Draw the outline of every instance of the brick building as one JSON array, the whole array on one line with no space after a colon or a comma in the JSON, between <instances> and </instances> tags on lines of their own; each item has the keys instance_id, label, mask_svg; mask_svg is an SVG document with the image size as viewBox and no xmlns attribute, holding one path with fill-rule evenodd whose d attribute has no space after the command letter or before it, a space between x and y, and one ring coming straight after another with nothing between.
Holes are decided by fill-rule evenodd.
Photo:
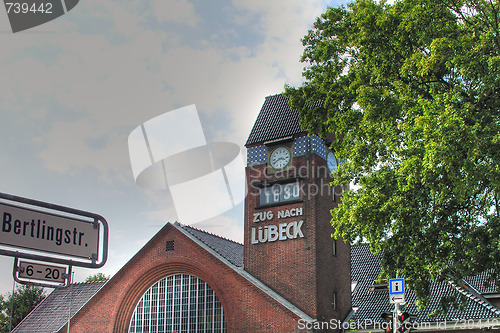
<instances>
[{"instance_id":1,"label":"brick building","mask_svg":"<svg viewBox=\"0 0 500 333\"><path fill-rule=\"evenodd\" d=\"M378 289L374 282L380 270L379 259L368 251L368 245L352 246L331 238L330 211L338 205L341 192L341 187L330 188L330 172L338 166L335 156L327 149L329 142L314 135L309 136L300 129L297 112L289 108L285 97L277 95L267 97L246 144L247 150L247 194L245 202L244 244L239 244L195 228L177 223L168 223L106 284L77 284L63 290L55 290L13 332L67 332L69 319L70 332L275 332L348 331L354 321L359 331L376 331L381 312L390 309L387 287ZM427 312L418 318L420 323L433 322L425 331L438 331L437 323L455 318L471 319L471 329L486 328L484 320L500 320L500 310L494 305L498 300L498 292L480 287L487 277L473 277L465 285L447 284L439 285L428 310L437 308L437 300L442 293L460 293L468 298L466 312L452 312L446 317L427 319ZM461 327L454 325L445 329L458 331ZM79 300L72 302L69 310L69 299ZM406 297L412 301L411 293Z\"/></svg>"}]
</instances>

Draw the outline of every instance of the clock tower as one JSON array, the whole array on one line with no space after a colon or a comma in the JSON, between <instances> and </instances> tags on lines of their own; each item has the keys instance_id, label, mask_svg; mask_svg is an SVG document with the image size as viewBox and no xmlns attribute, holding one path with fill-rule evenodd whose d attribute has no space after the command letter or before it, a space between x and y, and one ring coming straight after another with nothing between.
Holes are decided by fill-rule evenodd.
<instances>
[{"instance_id":1,"label":"clock tower","mask_svg":"<svg viewBox=\"0 0 500 333\"><path fill-rule=\"evenodd\" d=\"M336 322L344 320L351 308L350 271L350 246L340 239L335 240L331 237L332 231L330 210L338 207L342 186L331 187L331 171L337 168L337 161L333 153L328 150L328 142L315 135L309 135L301 130L297 111L289 108L287 98L281 95L267 96L246 143L247 151L246 177L248 193L245 201L244 250L244 266L247 271L310 316L321 322Z\"/></svg>"}]
</instances>

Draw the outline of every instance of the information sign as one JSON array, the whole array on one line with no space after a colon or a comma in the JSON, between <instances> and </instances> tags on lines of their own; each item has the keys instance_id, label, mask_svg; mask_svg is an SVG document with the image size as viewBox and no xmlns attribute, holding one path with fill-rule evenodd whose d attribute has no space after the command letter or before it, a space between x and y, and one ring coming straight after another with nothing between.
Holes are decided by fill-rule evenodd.
<instances>
[{"instance_id":1,"label":"information sign","mask_svg":"<svg viewBox=\"0 0 500 333\"><path fill-rule=\"evenodd\" d=\"M398 278L396 279L390 279L389 282L389 295L390 303L393 304L400 303L404 303L405 301L405 282L403 278Z\"/></svg>"},{"instance_id":2,"label":"information sign","mask_svg":"<svg viewBox=\"0 0 500 333\"><path fill-rule=\"evenodd\" d=\"M405 288L404 283L404 279L402 278L398 278L396 279L390 279L389 282L390 291L389 292L390 295L395 295L404 294L404 290Z\"/></svg>"}]
</instances>

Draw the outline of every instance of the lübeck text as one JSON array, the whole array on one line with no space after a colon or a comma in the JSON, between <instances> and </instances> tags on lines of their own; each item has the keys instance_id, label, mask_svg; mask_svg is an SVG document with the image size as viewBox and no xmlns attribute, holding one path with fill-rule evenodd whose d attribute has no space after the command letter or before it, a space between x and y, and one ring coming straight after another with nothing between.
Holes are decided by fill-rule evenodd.
<instances>
[{"instance_id":1,"label":"l\u00fcbeck text","mask_svg":"<svg viewBox=\"0 0 500 333\"><path fill-rule=\"evenodd\" d=\"M286 223L280 223L276 225L270 225L255 227L251 228L251 243L254 244L278 241L283 241L291 239L302 238L304 237L303 233L301 229L304 221L300 220ZM294 208L278 211L276 215L278 219L301 216L302 214L302 208ZM273 220L275 215L272 211L267 211L254 213L253 220L255 223Z\"/></svg>"}]
</instances>

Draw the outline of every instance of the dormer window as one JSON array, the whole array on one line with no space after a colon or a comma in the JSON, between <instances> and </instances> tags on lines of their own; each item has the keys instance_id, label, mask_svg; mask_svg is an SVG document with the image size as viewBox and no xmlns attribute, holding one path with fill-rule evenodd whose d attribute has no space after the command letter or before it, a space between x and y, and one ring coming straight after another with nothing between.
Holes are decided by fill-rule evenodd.
<instances>
[{"instance_id":1,"label":"dormer window","mask_svg":"<svg viewBox=\"0 0 500 333\"><path fill-rule=\"evenodd\" d=\"M370 291L375 291L388 290L389 285L387 280L385 279L381 280L375 280L373 284L370 287Z\"/></svg>"}]
</instances>

